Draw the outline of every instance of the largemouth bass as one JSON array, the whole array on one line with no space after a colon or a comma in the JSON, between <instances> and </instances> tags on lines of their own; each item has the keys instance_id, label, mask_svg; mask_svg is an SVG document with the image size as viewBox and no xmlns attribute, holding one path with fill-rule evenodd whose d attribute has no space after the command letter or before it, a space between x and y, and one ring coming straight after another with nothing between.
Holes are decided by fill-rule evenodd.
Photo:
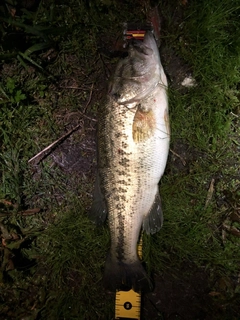
<instances>
[{"instance_id":1,"label":"largemouth bass","mask_svg":"<svg viewBox=\"0 0 240 320\"><path fill-rule=\"evenodd\" d=\"M170 135L168 114L167 87L167 80L160 61L159 52L152 32L146 32L144 41L134 40L129 44L128 56L120 61L116 69L109 91L106 102L101 110L98 123L98 174L91 212L91 216L98 222L104 221L107 215L111 236L111 249L106 261L104 276L104 284L110 291L121 290L149 291L153 286L137 255L137 244L141 229L150 235L156 232L162 227L163 219L158 183L164 172L168 156Z\"/></svg>"}]
</instances>

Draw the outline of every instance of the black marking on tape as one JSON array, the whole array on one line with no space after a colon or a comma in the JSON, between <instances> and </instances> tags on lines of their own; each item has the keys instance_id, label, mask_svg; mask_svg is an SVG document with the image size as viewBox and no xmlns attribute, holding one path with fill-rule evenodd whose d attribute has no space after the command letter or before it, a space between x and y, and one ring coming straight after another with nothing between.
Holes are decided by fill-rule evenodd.
<instances>
[{"instance_id":1,"label":"black marking on tape","mask_svg":"<svg viewBox=\"0 0 240 320\"><path fill-rule=\"evenodd\" d=\"M124 303L124 307L127 311L128 310L132 309L132 305L130 301L129 303L128 301Z\"/></svg>"}]
</instances>

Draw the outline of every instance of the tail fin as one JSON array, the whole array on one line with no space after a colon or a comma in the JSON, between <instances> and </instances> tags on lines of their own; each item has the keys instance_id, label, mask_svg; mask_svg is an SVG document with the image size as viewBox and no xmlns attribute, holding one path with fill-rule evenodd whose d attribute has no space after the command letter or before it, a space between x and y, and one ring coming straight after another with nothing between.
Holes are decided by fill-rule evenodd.
<instances>
[{"instance_id":1,"label":"tail fin","mask_svg":"<svg viewBox=\"0 0 240 320\"><path fill-rule=\"evenodd\" d=\"M127 291L131 289L137 292L143 291L144 292L149 292L153 290L153 286L151 281L139 260L131 264L127 264L120 261L116 261L112 258L110 253L106 261L103 280L104 281L104 285L107 290L114 291L118 290Z\"/></svg>"}]
</instances>

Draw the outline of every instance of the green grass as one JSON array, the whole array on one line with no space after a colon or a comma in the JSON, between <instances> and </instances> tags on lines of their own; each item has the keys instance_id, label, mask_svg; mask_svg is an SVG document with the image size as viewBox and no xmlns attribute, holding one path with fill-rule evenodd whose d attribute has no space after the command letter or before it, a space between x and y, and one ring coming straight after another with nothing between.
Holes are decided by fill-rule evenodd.
<instances>
[{"instance_id":1,"label":"green grass","mask_svg":"<svg viewBox=\"0 0 240 320\"><path fill-rule=\"evenodd\" d=\"M104 294L101 289L101 274L104 262L105 254L104 248L109 244L109 234L103 229L97 230L83 213L84 209L75 201L74 206L69 212L64 212L58 218L59 223L55 226L51 227L42 239L43 242L52 240L48 247L49 255L43 263L43 267L47 270L49 266L52 266L50 273L51 280L54 286L50 288L50 298L43 311L42 316L51 319L61 319L68 318L77 319L80 313L83 319L88 319L95 318L97 314L111 314L113 306L113 301L108 297L108 303L105 307L101 301L104 300ZM94 252L93 256L88 253Z\"/></svg>"},{"instance_id":2,"label":"green grass","mask_svg":"<svg viewBox=\"0 0 240 320\"><path fill-rule=\"evenodd\" d=\"M4 6L0 5L0 12L5 18L1 31L2 45L0 55L2 62L2 77L0 85L0 230L3 238L0 277L1 286L0 311L9 319L111 319L114 312L114 296L103 292L101 279L106 255L109 245L109 233L106 227L97 229L89 221L86 214L91 202L91 189L93 185L93 170L77 177L56 165L50 153L39 165L32 166L27 163L29 159L69 130L72 121L85 121L80 131L69 140L72 144L82 142L96 122L80 116L84 112L90 118L96 118L96 112L104 91L107 74L112 71L117 59L106 57L106 51L113 50L116 38L121 36L123 22L144 19L144 10L130 1L121 6L115 1L98 1L94 2L76 1L64 2L60 5L41 1L37 12L25 10L13 19ZM231 215L237 212L239 205L239 188L240 138L239 123L240 97L239 93L240 73L239 6L238 1L191 1L182 10L181 18L176 13L177 1L165 1L160 7L164 16L163 42L188 64L197 83L196 87L183 90L169 85L169 102L172 136L171 148L188 163L179 170L175 163L181 160L171 153L166 173L161 182L161 193L164 212L164 226L158 234L150 237L144 235L144 256L149 272L163 273L179 267L182 273L182 265L188 262L206 270L212 280L227 276L230 280L239 274L239 237L223 230L223 224L238 228L240 223L231 221ZM9 33L22 33L26 42L25 48L12 47L8 39ZM231 284L224 296L226 301L234 300L239 293L239 285ZM211 180L215 181L211 200L205 206ZM177 149L180 142L185 145L185 150ZM32 214L26 209L36 209ZM84 148L83 155L88 152Z\"/></svg>"},{"instance_id":3,"label":"green grass","mask_svg":"<svg viewBox=\"0 0 240 320\"><path fill-rule=\"evenodd\" d=\"M218 138L223 139L229 129L231 120L228 115L232 111L239 105L239 96L237 88L240 76L239 72L240 58L239 54L240 46L240 42L237 30L239 30L239 5L238 1L220 1L202 2L193 1L191 5L183 11L185 18L179 26L174 25L174 15L166 27L172 29L172 34L167 34L165 38L167 45L174 46L176 50L191 68L193 76L197 82L197 86L184 95L174 92L170 96L170 104L172 101L172 120L174 124L173 138L181 132L181 137L188 139L189 143L202 149L209 150L209 143L215 149Z\"/></svg>"}]
</instances>

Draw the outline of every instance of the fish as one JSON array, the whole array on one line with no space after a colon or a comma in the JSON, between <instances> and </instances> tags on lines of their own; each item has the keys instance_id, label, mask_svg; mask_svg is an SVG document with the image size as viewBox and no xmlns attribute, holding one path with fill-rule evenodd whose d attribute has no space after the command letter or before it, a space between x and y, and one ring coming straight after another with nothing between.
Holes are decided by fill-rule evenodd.
<instances>
[{"instance_id":1,"label":"fish","mask_svg":"<svg viewBox=\"0 0 240 320\"><path fill-rule=\"evenodd\" d=\"M158 47L151 31L146 31L143 41L134 39L129 43L128 55L119 61L112 79L105 102L100 108L98 123L97 143L98 147L98 168L90 216L97 224L101 224L108 218L111 240L111 245L109 253L106 259L103 280L105 288L111 291L120 290L127 291L131 289L137 292L150 292L153 287L152 282L144 268L137 254L137 245L142 230L148 234L153 234L161 229L163 222L163 217L159 187L159 182L164 172L168 157L170 137L170 132L167 91L168 83L160 59Z\"/></svg>"}]
</instances>

